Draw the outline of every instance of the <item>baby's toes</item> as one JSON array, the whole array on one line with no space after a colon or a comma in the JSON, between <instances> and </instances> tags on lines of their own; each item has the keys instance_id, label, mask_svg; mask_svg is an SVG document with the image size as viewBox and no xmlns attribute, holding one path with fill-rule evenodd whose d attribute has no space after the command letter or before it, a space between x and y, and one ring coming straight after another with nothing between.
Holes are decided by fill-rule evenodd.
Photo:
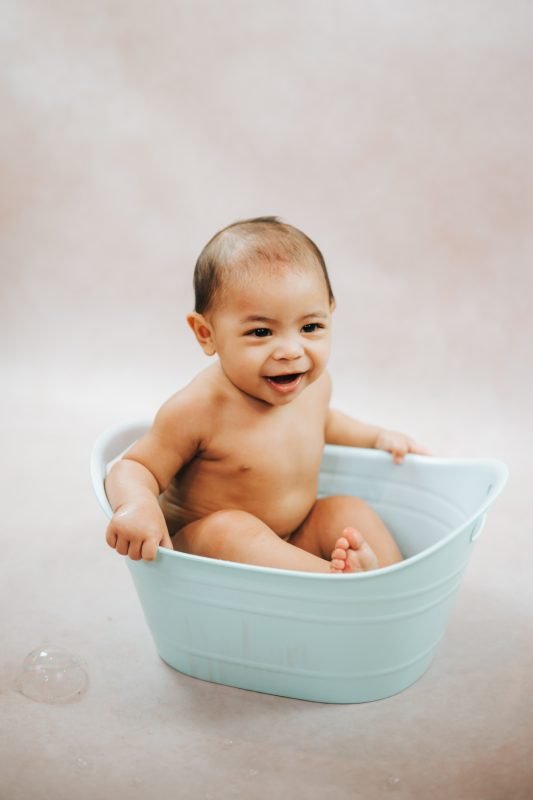
<instances>
[{"instance_id":1,"label":"baby's toes","mask_svg":"<svg viewBox=\"0 0 533 800\"><path fill-rule=\"evenodd\" d=\"M343 539L347 544L347 549L357 550L365 543L365 539L363 537L361 533L354 528L349 527L344 529L343 533L343 537L337 542L337 547L339 544Z\"/></svg>"},{"instance_id":2,"label":"baby's toes","mask_svg":"<svg viewBox=\"0 0 533 800\"><path fill-rule=\"evenodd\" d=\"M350 549L348 550L347 557L346 569L350 571L370 571L378 568L378 560L376 554L360 533L356 530L352 528L348 528L343 531L346 538L350 543Z\"/></svg>"},{"instance_id":3,"label":"baby's toes","mask_svg":"<svg viewBox=\"0 0 533 800\"><path fill-rule=\"evenodd\" d=\"M344 537L341 537L336 543L335 548L332 553L330 562L332 571L337 572L343 572L346 567L346 561L348 552L349 544L348 540Z\"/></svg>"},{"instance_id":4,"label":"baby's toes","mask_svg":"<svg viewBox=\"0 0 533 800\"><path fill-rule=\"evenodd\" d=\"M336 542L334 548L335 550L340 549L347 551L350 546L351 546L349 541L347 537L345 536L341 536ZM346 529L346 531L347 531L352 529Z\"/></svg>"},{"instance_id":5,"label":"baby's toes","mask_svg":"<svg viewBox=\"0 0 533 800\"><path fill-rule=\"evenodd\" d=\"M345 560L347 555L347 548L336 548L332 553L331 558L334 559L338 559Z\"/></svg>"},{"instance_id":6,"label":"baby's toes","mask_svg":"<svg viewBox=\"0 0 533 800\"><path fill-rule=\"evenodd\" d=\"M347 553L346 549L338 548L333 551L331 558L331 562L332 566L336 569L344 570L346 563Z\"/></svg>"}]
</instances>

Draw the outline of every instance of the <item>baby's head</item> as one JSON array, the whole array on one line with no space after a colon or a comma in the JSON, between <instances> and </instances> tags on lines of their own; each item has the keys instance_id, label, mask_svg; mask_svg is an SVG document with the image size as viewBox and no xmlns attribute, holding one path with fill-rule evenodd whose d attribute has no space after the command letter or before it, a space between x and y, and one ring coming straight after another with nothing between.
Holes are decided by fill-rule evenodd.
<instances>
[{"instance_id":1,"label":"baby's head","mask_svg":"<svg viewBox=\"0 0 533 800\"><path fill-rule=\"evenodd\" d=\"M284 404L292 401L324 372L329 355L331 313L334 307L334 298L323 257L317 246L301 231L273 217L262 217L235 223L217 233L204 248L197 262L194 277L196 299L195 311L186 318L204 352L209 356L217 354L224 374L241 392L272 405Z\"/></svg>"},{"instance_id":2,"label":"baby's head","mask_svg":"<svg viewBox=\"0 0 533 800\"><path fill-rule=\"evenodd\" d=\"M300 230L274 217L259 217L234 223L216 233L203 249L197 261L194 273L195 313L206 315L225 302L228 296L242 287L290 271L318 270L323 279L330 305L334 306L334 298L325 262L321 252L314 242Z\"/></svg>"}]
</instances>

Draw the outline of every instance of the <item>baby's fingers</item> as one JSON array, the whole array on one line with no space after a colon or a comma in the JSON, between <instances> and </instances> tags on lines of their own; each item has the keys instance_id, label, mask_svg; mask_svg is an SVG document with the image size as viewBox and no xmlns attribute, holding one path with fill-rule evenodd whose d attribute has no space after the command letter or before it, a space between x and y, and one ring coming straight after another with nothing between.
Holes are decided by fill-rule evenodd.
<instances>
[{"instance_id":1,"label":"baby's fingers","mask_svg":"<svg viewBox=\"0 0 533 800\"><path fill-rule=\"evenodd\" d=\"M394 445L391 451L392 456L394 463L399 464L403 463L405 456L408 451L406 447L402 445Z\"/></svg>"},{"instance_id":2,"label":"baby's fingers","mask_svg":"<svg viewBox=\"0 0 533 800\"><path fill-rule=\"evenodd\" d=\"M140 554L144 560L150 561L155 560L158 550L158 544L156 540L152 538L148 539L145 539L140 550Z\"/></svg>"},{"instance_id":3,"label":"baby's fingers","mask_svg":"<svg viewBox=\"0 0 533 800\"><path fill-rule=\"evenodd\" d=\"M412 454L431 456L431 452L424 446L410 439L409 446L409 452L414 453Z\"/></svg>"},{"instance_id":4,"label":"baby's fingers","mask_svg":"<svg viewBox=\"0 0 533 800\"><path fill-rule=\"evenodd\" d=\"M158 542L157 539L152 537L145 539L140 550L140 554L144 560L148 560L150 561L155 559L157 555L159 545L160 543L162 547L173 550L173 545L169 534L166 531L159 544Z\"/></svg>"},{"instance_id":5,"label":"baby's fingers","mask_svg":"<svg viewBox=\"0 0 533 800\"><path fill-rule=\"evenodd\" d=\"M135 561L140 561L141 557L142 542L133 540L129 542L127 552L129 558Z\"/></svg>"},{"instance_id":6,"label":"baby's fingers","mask_svg":"<svg viewBox=\"0 0 533 800\"><path fill-rule=\"evenodd\" d=\"M173 550L174 548L170 535L167 530L165 532L162 539L160 543L161 546L168 549Z\"/></svg>"},{"instance_id":7,"label":"baby's fingers","mask_svg":"<svg viewBox=\"0 0 533 800\"><path fill-rule=\"evenodd\" d=\"M128 555L128 552L130 544L129 540L123 536L119 536L115 545L115 549L117 553L124 556Z\"/></svg>"},{"instance_id":8,"label":"baby's fingers","mask_svg":"<svg viewBox=\"0 0 533 800\"><path fill-rule=\"evenodd\" d=\"M118 537L114 530L109 525L106 532L106 541L109 546L114 549L116 546Z\"/></svg>"},{"instance_id":9,"label":"baby's fingers","mask_svg":"<svg viewBox=\"0 0 533 800\"><path fill-rule=\"evenodd\" d=\"M108 545L122 555L128 555L129 540L122 535L116 529L111 523L106 532L106 541Z\"/></svg>"}]
</instances>

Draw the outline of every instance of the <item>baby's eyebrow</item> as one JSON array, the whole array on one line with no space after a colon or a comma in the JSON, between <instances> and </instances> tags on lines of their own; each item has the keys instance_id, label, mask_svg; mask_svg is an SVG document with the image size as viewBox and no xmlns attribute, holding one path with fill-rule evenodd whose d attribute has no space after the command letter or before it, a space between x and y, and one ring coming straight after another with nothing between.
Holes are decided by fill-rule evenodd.
<instances>
[{"instance_id":1,"label":"baby's eyebrow","mask_svg":"<svg viewBox=\"0 0 533 800\"><path fill-rule=\"evenodd\" d=\"M241 324L245 324L258 322L265 323L274 323L277 321L275 319L264 316L258 315L249 315L241 320ZM327 314L322 311L317 311L306 314L299 319L303 320L312 318L317 319L327 319Z\"/></svg>"},{"instance_id":2,"label":"baby's eyebrow","mask_svg":"<svg viewBox=\"0 0 533 800\"><path fill-rule=\"evenodd\" d=\"M302 319L314 318L323 319L327 319L327 314L321 311L317 311L306 315L301 318Z\"/></svg>"},{"instance_id":3,"label":"baby's eyebrow","mask_svg":"<svg viewBox=\"0 0 533 800\"><path fill-rule=\"evenodd\" d=\"M272 323L276 321L272 318L270 318L263 316L251 315L242 319L241 322L242 324L254 322L265 322Z\"/></svg>"}]
</instances>

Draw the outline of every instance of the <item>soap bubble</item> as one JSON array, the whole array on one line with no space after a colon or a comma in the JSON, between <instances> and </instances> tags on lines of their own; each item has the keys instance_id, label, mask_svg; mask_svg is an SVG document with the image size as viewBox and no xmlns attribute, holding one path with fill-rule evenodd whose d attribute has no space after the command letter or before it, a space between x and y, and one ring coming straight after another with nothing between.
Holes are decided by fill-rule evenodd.
<instances>
[{"instance_id":1,"label":"soap bubble","mask_svg":"<svg viewBox=\"0 0 533 800\"><path fill-rule=\"evenodd\" d=\"M63 648L52 645L45 645L30 652L19 669L16 680L16 689L25 696L37 702L54 703L64 703L79 699L86 692L88 685L88 676L76 657Z\"/></svg>"}]
</instances>

